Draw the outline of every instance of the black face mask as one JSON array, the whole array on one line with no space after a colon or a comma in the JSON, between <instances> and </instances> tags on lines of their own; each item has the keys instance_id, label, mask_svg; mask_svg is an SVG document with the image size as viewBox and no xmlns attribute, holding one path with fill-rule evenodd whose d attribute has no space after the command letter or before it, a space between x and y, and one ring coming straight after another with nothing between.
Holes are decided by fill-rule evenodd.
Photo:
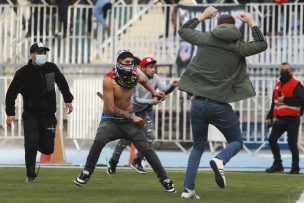
<instances>
[{"instance_id":1,"label":"black face mask","mask_svg":"<svg viewBox=\"0 0 304 203\"><path fill-rule=\"evenodd\" d=\"M280 71L280 74L281 78L280 76L280 81L283 83L285 83L291 79L292 77L292 75L287 71Z\"/></svg>"}]
</instances>

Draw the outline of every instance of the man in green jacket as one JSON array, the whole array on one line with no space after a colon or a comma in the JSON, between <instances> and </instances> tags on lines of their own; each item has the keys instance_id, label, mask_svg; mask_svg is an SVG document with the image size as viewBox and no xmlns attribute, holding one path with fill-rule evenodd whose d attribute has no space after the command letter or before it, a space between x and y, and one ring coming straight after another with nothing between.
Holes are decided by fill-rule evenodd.
<instances>
[{"instance_id":1,"label":"man in green jacket","mask_svg":"<svg viewBox=\"0 0 304 203\"><path fill-rule=\"evenodd\" d=\"M234 102L255 96L255 92L246 71L246 62L245 57L259 53L267 49L267 44L260 30L257 26L249 13L245 13L241 14L241 20L248 25L251 29L254 41L248 42L241 41L241 34L239 30L235 25L235 19L230 15L225 14L218 18L218 25L210 32L201 32L194 29L201 22L207 19L211 19L217 15L217 9L213 7L207 7L203 13L185 23L180 29L178 33L182 39L192 44L197 46L197 53L191 61L181 78L180 82L179 89L192 95L190 115L191 119L193 138L193 148L189 158L184 184L184 191L181 197L185 198L200 199L195 193L195 180L201 157L207 142L208 127L209 123L217 127L223 134L229 144L226 148L210 161L210 165L215 174L215 180L219 187L224 188L226 184L224 173L224 165L242 149L242 139L239 120L237 116L228 103Z\"/></svg>"}]
</instances>

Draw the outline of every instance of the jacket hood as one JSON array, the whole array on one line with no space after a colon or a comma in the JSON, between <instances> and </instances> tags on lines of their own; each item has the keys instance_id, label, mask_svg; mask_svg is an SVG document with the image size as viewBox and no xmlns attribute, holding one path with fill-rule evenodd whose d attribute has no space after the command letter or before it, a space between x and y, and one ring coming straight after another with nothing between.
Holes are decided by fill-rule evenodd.
<instances>
[{"instance_id":1,"label":"jacket hood","mask_svg":"<svg viewBox=\"0 0 304 203\"><path fill-rule=\"evenodd\" d=\"M214 36L218 38L226 41L231 42L235 41L241 38L241 34L239 30L235 25L229 24L222 24L217 26L210 32L214 35Z\"/></svg>"}]
</instances>

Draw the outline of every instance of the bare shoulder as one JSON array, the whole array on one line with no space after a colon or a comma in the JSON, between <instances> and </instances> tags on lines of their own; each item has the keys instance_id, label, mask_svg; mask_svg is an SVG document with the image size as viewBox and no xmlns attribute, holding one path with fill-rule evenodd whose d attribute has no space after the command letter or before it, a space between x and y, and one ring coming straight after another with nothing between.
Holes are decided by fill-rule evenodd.
<instances>
[{"instance_id":1,"label":"bare shoulder","mask_svg":"<svg viewBox=\"0 0 304 203\"><path fill-rule=\"evenodd\" d=\"M104 88L108 88L113 87L112 79L110 77L106 76L104 76L103 80L103 84Z\"/></svg>"}]
</instances>

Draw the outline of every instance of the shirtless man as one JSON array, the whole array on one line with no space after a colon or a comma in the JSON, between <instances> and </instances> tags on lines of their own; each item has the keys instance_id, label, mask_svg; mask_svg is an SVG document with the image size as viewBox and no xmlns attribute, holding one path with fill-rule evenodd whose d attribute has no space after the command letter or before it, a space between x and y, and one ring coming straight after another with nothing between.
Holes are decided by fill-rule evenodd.
<instances>
[{"instance_id":1,"label":"shirtless man","mask_svg":"<svg viewBox=\"0 0 304 203\"><path fill-rule=\"evenodd\" d=\"M167 192L176 192L173 182L169 179L158 157L147 141L144 131L144 123L143 119L135 115L132 111L131 97L135 87L138 82L151 92L156 97L164 100L164 93L161 92L157 93L151 84L146 80L140 78L136 70L134 70L133 59L133 54L128 50L122 50L117 53L117 58L115 66L111 71L106 74L103 81L103 93L104 107L101 121L98 128L94 142L90 150L84 169L79 176L74 181L75 184L79 186L86 184L94 171L101 152L104 146L109 142L118 139L127 139L133 142L133 143L141 154L143 154L146 159L153 169L159 179L160 182Z\"/></svg>"}]
</instances>

